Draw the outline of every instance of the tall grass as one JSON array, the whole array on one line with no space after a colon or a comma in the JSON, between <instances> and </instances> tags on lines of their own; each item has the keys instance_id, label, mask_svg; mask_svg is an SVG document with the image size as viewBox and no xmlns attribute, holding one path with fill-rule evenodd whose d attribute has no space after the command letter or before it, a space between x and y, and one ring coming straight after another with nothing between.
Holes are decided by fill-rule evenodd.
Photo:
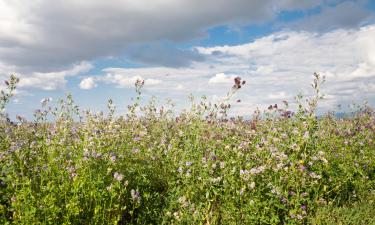
<instances>
[{"instance_id":1,"label":"tall grass","mask_svg":"<svg viewBox=\"0 0 375 225\"><path fill-rule=\"evenodd\" d=\"M230 97L245 84L239 77L225 99L215 104L204 99L176 116L172 109L167 107L157 108L153 102L145 106L139 106L143 82L137 81L135 102L124 116L115 116L116 109L112 101L108 101L108 113L93 113L80 109L69 95L54 106L45 98L42 110L36 111L34 122L18 116L17 124L2 114L0 125L0 224L311 224L375 224L372 217L375 195L375 112L367 106L360 108L354 117L339 119L330 114L318 119L315 114L318 102L323 97L320 91L321 77L316 73L313 84L315 96L309 99L298 96L298 108L293 113L287 103L271 105L264 113L256 112L250 121L239 118L228 118L227 112L230 108ZM1 96L0 106L4 106L9 100L19 80L12 76Z\"/></svg>"}]
</instances>

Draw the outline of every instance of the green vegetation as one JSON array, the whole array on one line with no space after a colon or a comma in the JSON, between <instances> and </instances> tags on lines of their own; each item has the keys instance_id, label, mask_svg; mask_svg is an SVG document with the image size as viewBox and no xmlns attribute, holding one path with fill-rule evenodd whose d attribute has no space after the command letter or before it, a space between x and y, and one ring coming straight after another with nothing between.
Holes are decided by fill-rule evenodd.
<instances>
[{"instance_id":1,"label":"green vegetation","mask_svg":"<svg viewBox=\"0 0 375 225\"><path fill-rule=\"evenodd\" d=\"M339 119L330 114L318 119L315 114L318 101L322 96L320 92L321 77L316 73L314 83L315 97L308 99L297 96L299 106L295 112L291 112L286 101L283 106L273 105L264 113L255 112L251 120L227 117L230 97L245 84L237 77L234 86L222 102L215 104L208 102L204 97L198 104L192 99L191 109L183 111L176 116L171 105L157 108L154 101L143 107L139 104L143 82L136 82L137 96L133 105L129 106L128 114L117 117L112 101L108 101L108 113L92 113L88 111L81 111L70 96L53 106L46 98L43 102L43 108L35 112L35 121L29 122L19 116L17 124L11 122L6 115L2 115L0 125L0 224L374 224L375 178L375 112L367 106L359 108L354 117ZM11 97L18 80L13 76L1 95L0 106L4 107Z\"/></svg>"}]
</instances>

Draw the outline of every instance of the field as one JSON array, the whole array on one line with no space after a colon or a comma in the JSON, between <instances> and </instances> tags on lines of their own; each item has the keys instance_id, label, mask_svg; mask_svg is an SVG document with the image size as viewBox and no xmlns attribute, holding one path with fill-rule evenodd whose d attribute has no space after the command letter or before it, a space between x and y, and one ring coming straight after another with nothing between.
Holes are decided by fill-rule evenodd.
<instances>
[{"instance_id":1,"label":"field","mask_svg":"<svg viewBox=\"0 0 375 225\"><path fill-rule=\"evenodd\" d=\"M298 107L290 110L288 102L272 105L263 112L256 111L248 121L240 117L228 118L231 98L245 83L238 77L225 99L217 104L208 102L206 98L196 101L192 100L191 108L176 114L171 106L157 107L154 101L145 106L140 105L143 82L136 82L136 96L126 115L116 116L116 108L110 99L106 113L94 113L80 109L69 95L54 106L45 98L42 110L35 111L35 121L27 121L19 116L16 124L3 115L0 124L0 224L369 224L375 224L375 114L369 106L361 106L351 117L337 118L332 114L316 117L317 106L322 96L320 89L321 77L316 73L313 84L315 96L307 99L301 96L297 96ZM12 76L1 95L0 109L4 109L11 97L18 80Z\"/></svg>"}]
</instances>

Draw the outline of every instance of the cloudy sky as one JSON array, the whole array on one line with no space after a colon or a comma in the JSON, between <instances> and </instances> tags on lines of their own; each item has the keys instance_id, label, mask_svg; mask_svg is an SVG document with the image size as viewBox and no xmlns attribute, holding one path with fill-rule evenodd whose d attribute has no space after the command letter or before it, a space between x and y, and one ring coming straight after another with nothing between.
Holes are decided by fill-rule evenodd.
<instances>
[{"instance_id":1,"label":"cloudy sky","mask_svg":"<svg viewBox=\"0 0 375 225\"><path fill-rule=\"evenodd\" d=\"M337 106L368 101L370 105L375 106L375 1L371 0L201 0L106 0L53 0L0 0L0 79L5 80L11 72L20 77L19 89L7 112L12 116L17 114L29 117L40 105L40 99L51 96L55 101L68 93L72 93L77 103L84 108L89 108L95 111L105 109L107 99L112 98L120 111L124 111L134 95L134 81L139 78L145 80L144 96L145 100L155 95L161 102L170 97L180 109L188 104L188 95L207 96L214 101L221 98L232 85L234 77L239 76L248 82L233 100L242 99L233 109L233 115L250 115L256 107L264 108L268 105L286 100L293 102L294 96L300 93L309 95L313 72L319 72L328 78L323 88L326 98L321 105L321 111L337 110Z\"/></svg>"}]
</instances>

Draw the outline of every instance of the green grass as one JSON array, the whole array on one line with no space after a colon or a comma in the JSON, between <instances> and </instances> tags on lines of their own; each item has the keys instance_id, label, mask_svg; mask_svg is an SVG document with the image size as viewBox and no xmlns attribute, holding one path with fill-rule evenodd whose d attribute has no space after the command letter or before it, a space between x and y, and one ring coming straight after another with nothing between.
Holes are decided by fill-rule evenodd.
<instances>
[{"instance_id":1,"label":"green grass","mask_svg":"<svg viewBox=\"0 0 375 225\"><path fill-rule=\"evenodd\" d=\"M364 197L362 201L355 202L351 204L339 207L335 206L326 206L318 209L315 216L310 220L310 224L335 224L342 225L346 224L361 225L375 225L375 194L373 193L365 197Z\"/></svg>"}]
</instances>

